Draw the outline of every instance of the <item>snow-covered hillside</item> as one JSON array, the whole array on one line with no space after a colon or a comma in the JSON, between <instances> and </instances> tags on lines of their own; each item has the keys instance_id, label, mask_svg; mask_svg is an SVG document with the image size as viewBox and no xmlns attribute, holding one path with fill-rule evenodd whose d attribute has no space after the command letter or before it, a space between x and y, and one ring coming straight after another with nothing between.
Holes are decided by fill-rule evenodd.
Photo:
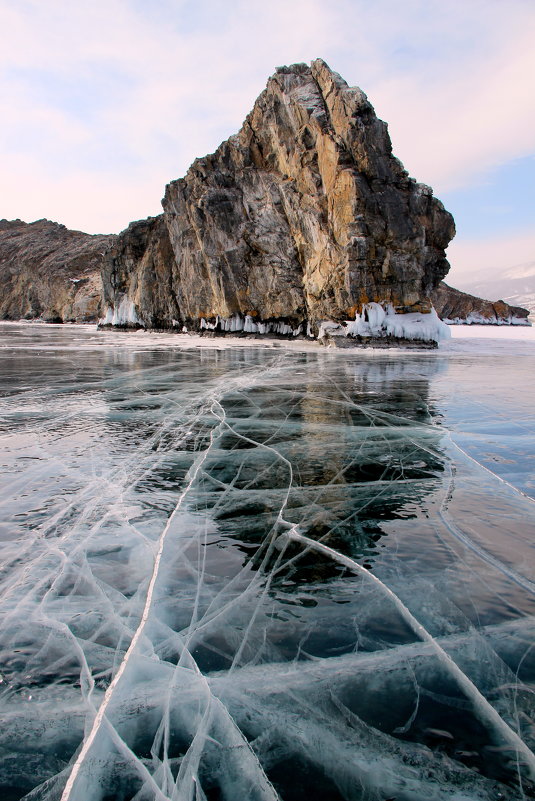
<instances>
[{"instance_id":1,"label":"snow-covered hillside","mask_svg":"<svg viewBox=\"0 0 535 801\"><path fill-rule=\"evenodd\" d=\"M530 261L507 269L499 275L482 272L468 277L466 281L456 278L456 285L464 291L492 301L501 299L511 305L521 306L530 310L531 314L535 316L535 261Z\"/></svg>"}]
</instances>

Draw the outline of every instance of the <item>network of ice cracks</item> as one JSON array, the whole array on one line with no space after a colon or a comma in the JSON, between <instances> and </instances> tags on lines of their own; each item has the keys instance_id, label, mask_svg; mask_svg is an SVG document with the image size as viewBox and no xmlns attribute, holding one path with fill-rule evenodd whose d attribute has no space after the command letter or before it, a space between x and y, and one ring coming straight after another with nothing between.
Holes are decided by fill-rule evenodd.
<instances>
[{"instance_id":1,"label":"network of ice cracks","mask_svg":"<svg viewBox=\"0 0 535 801\"><path fill-rule=\"evenodd\" d=\"M71 353L61 369L53 356L37 387L21 388L7 399L6 450L13 458L3 495L6 520L19 528L2 542L0 783L10 798L50 801L295 799L435 801L532 798L534 774L532 603L535 586L523 560L530 547L519 523L533 517L533 502L490 474L482 481L479 466L457 449L433 418L428 376L414 361L231 350L102 356L89 363ZM481 538L477 523L484 511L487 540Z\"/></svg>"}]
</instances>

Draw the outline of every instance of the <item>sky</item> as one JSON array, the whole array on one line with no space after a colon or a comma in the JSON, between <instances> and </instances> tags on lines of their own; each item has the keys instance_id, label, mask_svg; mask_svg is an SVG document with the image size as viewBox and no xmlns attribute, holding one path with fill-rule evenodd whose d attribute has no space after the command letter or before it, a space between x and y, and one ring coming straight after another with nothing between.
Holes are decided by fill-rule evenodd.
<instances>
[{"instance_id":1,"label":"sky","mask_svg":"<svg viewBox=\"0 0 535 801\"><path fill-rule=\"evenodd\" d=\"M0 0L0 218L33 220L45 217L90 233L119 232L133 220L160 213L165 183L182 176L195 158L212 151L239 128L276 66L322 58L351 84L363 88L379 116L388 123L394 151L414 178L429 185L454 215L458 234L447 251L452 267L448 280L460 287L473 273L494 272L535 259L535 1L531 0L275 0L95 0L82 4L65 0Z\"/></svg>"}]
</instances>

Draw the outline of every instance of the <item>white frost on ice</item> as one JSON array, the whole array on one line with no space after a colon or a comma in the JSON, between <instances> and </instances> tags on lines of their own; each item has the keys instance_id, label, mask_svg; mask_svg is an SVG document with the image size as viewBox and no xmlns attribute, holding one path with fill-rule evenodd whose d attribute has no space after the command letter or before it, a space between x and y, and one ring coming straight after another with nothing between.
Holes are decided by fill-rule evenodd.
<instances>
[{"instance_id":1,"label":"white frost on ice","mask_svg":"<svg viewBox=\"0 0 535 801\"><path fill-rule=\"evenodd\" d=\"M428 313L414 313L398 314L390 304L385 308L382 304L373 302L365 305L360 313L356 312L355 321L346 321L342 324L331 321L325 321L321 323L318 335L320 339L326 336L377 337L390 336L412 340L434 341L436 342L450 338L450 330L439 318L434 308Z\"/></svg>"},{"instance_id":2,"label":"white frost on ice","mask_svg":"<svg viewBox=\"0 0 535 801\"><path fill-rule=\"evenodd\" d=\"M101 325L115 325L113 326L132 324L143 324L136 312L134 302L125 295L121 300L118 306L112 308L108 307L105 316L99 321Z\"/></svg>"}]
</instances>

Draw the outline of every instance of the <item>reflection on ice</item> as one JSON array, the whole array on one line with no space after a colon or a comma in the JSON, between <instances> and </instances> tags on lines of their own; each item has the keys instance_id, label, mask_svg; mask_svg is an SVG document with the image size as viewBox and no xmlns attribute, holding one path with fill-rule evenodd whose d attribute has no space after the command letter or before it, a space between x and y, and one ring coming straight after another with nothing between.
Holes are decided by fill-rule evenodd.
<instances>
[{"instance_id":1,"label":"reflection on ice","mask_svg":"<svg viewBox=\"0 0 535 801\"><path fill-rule=\"evenodd\" d=\"M533 797L535 774L533 709L535 589L533 569L534 502L525 491L531 479L526 457L533 425L518 399L519 412L510 407L508 424L523 426L527 435L516 451L517 467L506 477L478 460L478 450L501 444L500 409L482 379L474 390L463 361L432 355L351 354L260 348L135 350L137 338L113 348L78 329L69 335L81 344L76 353L60 329L23 334L13 327L1 355L7 382L3 406L4 492L1 499L1 550L0 702L4 724L0 733L0 783L2 798L53 801L248 799L383 801L518 799ZM484 441L471 416L475 403L484 403L492 434Z\"/></svg>"}]
</instances>

